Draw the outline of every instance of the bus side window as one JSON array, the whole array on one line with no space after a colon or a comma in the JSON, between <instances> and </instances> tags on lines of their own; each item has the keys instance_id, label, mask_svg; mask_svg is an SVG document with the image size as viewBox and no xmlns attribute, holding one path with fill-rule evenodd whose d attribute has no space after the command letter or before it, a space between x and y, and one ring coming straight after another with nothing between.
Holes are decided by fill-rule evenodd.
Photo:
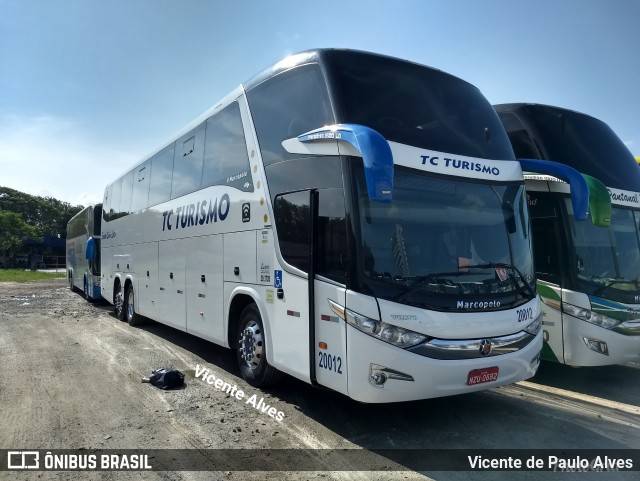
<instances>
[{"instance_id":1,"label":"bus side window","mask_svg":"<svg viewBox=\"0 0 640 481\"><path fill-rule=\"evenodd\" d=\"M519 158L525 158L538 159L542 158L536 145L535 142L518 117L514 114L510 112L499 112L499 116L504 125L515 154Z\"/></svg>"},{"instance_id":2,"label":"bus side window","mask_svg":"<svg viewBox=\"0 0 640 481\"><path fill-rule=\"evenodd\" d=\"M121 199L119 209L119 216L123 216L128 215L131 211L131 204L133 185L133 176L134 172L132 171L123 177L122 182Z\"/></svg>"},{"instance_id":3,"label":"bus side window","mask_svg":"<svg viewBox=\"0 0 640 481\"><path fill-rule=\"evenodd\" d=\"M122 177L113 183L112 194L109 213L109 220L113 220L119 217L120 209L121 196L122 184Z\"/></svg>"},{"instance_id":4,"label":"bus side window","mask_svg":"<svg viewBox=\"0 0 640 481\"><path fill-rule=\"evenodd\" d=\"M263 159L265 166L283 160L300 157L300 154L290 154L281 146L283 140L297 136L314 129L335 123L323 74L318 64L307 64L282 73L258 85L247 92L247 97Z\"/></svg>"},{"instance_id":5,"label":"bus side window","mask_svg":"<svg viewBox=\"0 0 640 481\"><path fill-rule=\"evenodd\" d=\"M112 185L110 185L106 188L103 203L102 216L105 221L109 221L110 219L110 209L112 193L112 189L113 189Z\"/></svg>"},{"instance_id":6,"label":"bus side window","mask_svg":"<svg viewBox=\"0 0 640 481\"><path fill-rule=\"evenodd\" d=\"M153 156L151 162L150 182L148 200L148 206L154 206L170 199L174 158L175 143L173 143Z\"/></svg>"},{"instance_id":7,"label":"bus side window","mask_svg":"<svg viewBox=\"0 0 640 481\"><path fill-rule=\"evenodd\" d=\"M238 102L234 102L207 120L206 131L206 141L204 151L204 168L202 178L202 188L212 185L227 185L246 192L254 192L243 126Z\"/></svg>"},{"instance_id":8,"label":"bus side window","mask_svg":"<svg viewBox=\"0 0 640 481\"><path fill-rule=\"evenodd\" d=\"M297 192L279 195L274 200L274 214L279 244L282 256L287 263L307 273L309 266L309 230L310 214L309 191Z\"/></svg>"},{"instance_id":9,"label":"bus side window","mask_svg":"<svg viewBox=\"0 0 640 481\"><path fill-rule=\"evenodd\" d=\"M149 178L151 163L150 159L145 162L134 170L133 191L131 205L131 211L136 212L147 208L149 189Z\"/></svg>"},{"instance_id":10,"label":"bus side window","mask_svg":"<svg viewBox=\"0 0 640 481\"><path fill-rule=\"evenodd\" d=\"M204 153L205 122L178 139L175 145L175 154L173 168L173 175L171 187L171 200L201 188Z\"/></svg>"},{"instance_id":11,"label":"bus side window","mask_svg":"<svg viewBox=\"0 0 640 481\"><path fill-rule=\"evenodd\" d=\"M552 196L537 192L529 192L528 195L531 218L535 272L538 279L556 284L561 284L560 249L561 241L556 205Z\"/></svg>"},{"instance_id":12,"label":"bus side window","mask_svg":"<svg viewBox=\"0 0 640 481\"><path fill-rule=\"evenodd\" d=\"M317 274L346 284L346 261L347 251L346 228L344 197L344 190L341 188L319 189L318 250Z\"/></svg>"}]
</instances>

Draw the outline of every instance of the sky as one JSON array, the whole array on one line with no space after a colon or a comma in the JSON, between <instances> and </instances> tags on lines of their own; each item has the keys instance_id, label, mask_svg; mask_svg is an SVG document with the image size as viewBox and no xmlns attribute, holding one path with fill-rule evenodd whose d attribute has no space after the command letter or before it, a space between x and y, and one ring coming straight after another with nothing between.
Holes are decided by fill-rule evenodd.
<instances>
[{"instance_id":1,"label":"sky","mask_svg":"<svg viewBox=\"0 0 640 481\"><path fill-rule=\"evenodd\" d=\"M636 157L640 154L640 0L325 0L317 3L285 0L0 0L0 186L83 205L101 202L105 186L153 151L237 86L292 53L319 47L354 48L402 58L443 70L476 85L491 103L526 102L550 104L586 113L607 122Z\"/></svg>"}]
</instances>

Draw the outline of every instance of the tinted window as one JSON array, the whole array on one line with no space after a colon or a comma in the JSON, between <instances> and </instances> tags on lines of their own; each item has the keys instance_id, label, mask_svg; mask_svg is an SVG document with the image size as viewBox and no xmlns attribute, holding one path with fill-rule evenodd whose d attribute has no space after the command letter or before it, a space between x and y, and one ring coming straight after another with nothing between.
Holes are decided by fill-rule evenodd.
<instances>
[{"instance_id":1,"label":"tinted window","mask_svg":"<svg viewBox=\"0 0 640 481\"><path fill-rule=\"evenodd\" d=\"M318 229L318 255L317 270L318 274L346 284L347 254L346 227L344 197L344 190L340 189L324 189L319 191L319 210Z\"/></svg>"},{"instance_id":2,"label":"tinted window","mask_svg":"<svg viewBox=\"0 0 640 481\"><path fill-rule=\"evenodd\" d=\"M204 154L204 146L205 122L179 139L175 145L176 149L176 153L174 161L171 194L172 199L176 198L194 191L201 187L202 173Z\"/></svg>"},{"instance_id":3,"label":"tinted window","mask_svg":"<svg viewBox=\"0 0 640 481\"><path fill-rule=\"evenodd\" d=\"M526 129L515 115L511 113L500 113L499 116L505 127L513 148L515 154L517 158L534 159L540 159L541 157L536 146L534 141L531 137Z\"/></svg>"},{"instance_id":4,"label":"tinted window","mask_svg":"<svg viewBox=\"0 0 640 481\"><path fill-rule=\"evenodd\" d=\"M120 215L128 215L131 211L131 204L133 185L133 170L123 177L122 182L122 186L120 206L119 207Z\"/></svg>"},{"instance_id":5,"label":"tinted window","mask_svg":"<svg viewBox=\"0 0 640 481\"><path fill-rule=\"evenodd\" d=\"M281 142L317 128L335 123L330 104L325 82L319 64L308 64L282 73L266 81L250 90L247 95L264 163L269 164L283 159L292 158L295 154L289 154L283 149Z\"/></svg>"},{"instance_id":6,"label":"tinted window","mask_svg":"<svg viewBox=\"0 0 640 481\"><path fill-rule=\"evenodd\" d=\"M110 221L118 217L120 212L120 206L122 186L122 179L119 179L113 183L112 196L109 214Z\"/></svg>"},{"instance_id":7,"label":"tinted window","mask_svg":"<svg viewBox=\"0 0 640 481\"><path fill-rule=\"evenodd\" d=\"M151 173L149 195L148 205L151 206L157 205L170 199L174 153L175 144L171 144L152 157L151 162Z\"/></svg>"},{"instance_id":8,"label":"tinted window","mask_svg":"<svg viewBox=\"0 0 640 481\"><path fill-rule=\"evenodd\" d=\"M110 217L110 209L111 201L112 193L111 195L112 189L112 185L109 185L105 190L105 192L103 204L103 218L108 221Z\"/></svg>"},{"instance_id":9,"label":"tinted window","mask_svg":"<svg viewBox=\"0 0 640 481\"><path fill-rule=\"evenodd\" d=\"M342 179L341 162L338 157L317 157L313 156L274 164L267 166L265 170L269 184L269 188L272 198L281 193L304 189L315 188L322 189L334 187L342 189L343 185Z\"/></svg>"},{"instance_id":10,"label":"tinted window","mask_svg":"<svg viewBox=\"0 0 640 481\"><path fill-rule=\"evenodd\" d=\"M525 126L538 147L542 158L568 165L603 182L606 186L626 190L637 191L640 184L640 169L632 154L622 141L607 124L590 116L569 110L540 105L527 105L520 107L513 107L515 113ZM508 106L495 106L500 110L512 108Z\"/></svg>"},{"instance_id":11,"label":"tinted window","mask_svg":"<svg viewBox=\"0 0 640 481\"><path fill-rule=\"evenodd\" d=\"M234 102L207 120L206 131L206 137L202 183L203 188L210 185L228 185L244 191L253 192L253 186L243 127L238 103Z\"/></svg>"},{"instance_id":12,"label":"tinted window","mask_svg":"<svg viewBox=\"0 0 640 481\"><path fill-rule=\"evenodd\" d=\"M558 220L558 209L556 203L557 195L537 192L528 192L527 194L533 237L534 266L537 278L560 285L561 279L561 264L561 260L560 239L561 232Z\"/></svg>"},{"instance_id":13,"label":"tinted window","mask_svg":"<svg viewBox=\"0 0 640 481\"><path fill-rule=\"evenodd\" d=\"M286 262L306 272L308 271L309 249L310 195L308 190L275 197L274 212L279 243L282 256Z\"/></svg>"},{"instance_id":14,"label":"tinted window","mask_svg":"<svg viewBox=\"0 0 640 481\"><path fill-rule=\"evenodd\" d=\"M337 121L364 125L379 131L386 139L427 149L481 158L504 160L514 160L514 155L505 131L495 111L476 87L460 79L440 71L401 60L353 52L331 52L331 67L335 96L341 108Z\"/></svg>"},{"instance_id":15,"label":"tinted window","mask_svg":"<svg viewBox=\"0 0 640 481\"><path fill-rule=\"evenodd\" d=\"M151 161L148 160L134 170L133 187L133 191L131 205L131 211L134 212L145 209L147 206L149 190L149 186Z\"/></svg>"}]
</instances>

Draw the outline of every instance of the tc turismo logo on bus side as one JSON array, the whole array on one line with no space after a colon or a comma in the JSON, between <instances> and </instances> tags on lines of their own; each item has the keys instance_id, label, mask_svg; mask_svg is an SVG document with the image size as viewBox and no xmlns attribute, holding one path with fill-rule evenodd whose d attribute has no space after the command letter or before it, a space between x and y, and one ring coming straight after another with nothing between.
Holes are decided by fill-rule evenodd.
<instances>
[{"instance_id":1,"label":"tc turismo logo on bus side","mask_svg":"<svg viewBox=\"0 0 640 481\"><path fill-rule=\"evenodd\" d=\"M163 231L175 229L208 224L211 222L223 221L227 218L230 208L230 198L228 194L222 194L219 203L217 198L213 200L204 200L195 204L191 204L179 207L175 211L172 209L163 212Z\"/></svg>"}]
</instances>

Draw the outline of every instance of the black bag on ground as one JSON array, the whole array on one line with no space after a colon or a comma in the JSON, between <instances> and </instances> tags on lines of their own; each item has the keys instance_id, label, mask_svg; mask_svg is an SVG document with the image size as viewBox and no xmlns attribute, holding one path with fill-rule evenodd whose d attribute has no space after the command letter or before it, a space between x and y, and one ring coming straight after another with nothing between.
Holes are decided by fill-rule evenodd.
<instances>
[{"instance_id":1,"label":"black bag on ground","mask_svg":"<svg viewBox=\"0 0 640 481\"><path fill-rule=\"evenodd\" d=\"M168 368L162 368L153 371L149 378L149 382L153 385L161 389L170 389L180 387L184 385L184 374L176 369Z\"/></svg>"}]
</instances>

